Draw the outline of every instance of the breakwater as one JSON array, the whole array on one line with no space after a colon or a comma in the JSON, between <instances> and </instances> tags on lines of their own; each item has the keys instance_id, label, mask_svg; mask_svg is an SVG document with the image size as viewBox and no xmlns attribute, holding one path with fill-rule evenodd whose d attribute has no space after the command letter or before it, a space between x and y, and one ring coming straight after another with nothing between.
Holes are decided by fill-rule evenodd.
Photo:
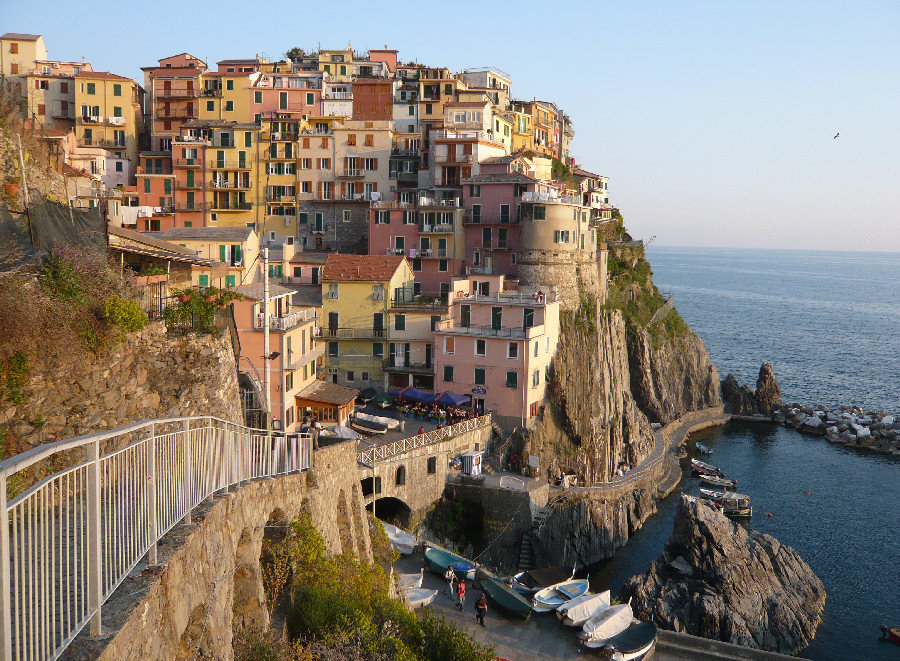
<instances>
[{"instance_id":1,"label":"breakwater","mask_svg":"<svg viewBox=\"0 0 900 661\"><path fill-rule=\"evenodd\" d=\"M795 404L776 409L771 415L771 421L792 428L804 434L823 436L829 443L840 444L850 449L884 453L900 457L900 420L882 411L866 411L859 407L843 406L836 410L832 410L825 406L806 407Z\"/></svg>"}]
</instances>

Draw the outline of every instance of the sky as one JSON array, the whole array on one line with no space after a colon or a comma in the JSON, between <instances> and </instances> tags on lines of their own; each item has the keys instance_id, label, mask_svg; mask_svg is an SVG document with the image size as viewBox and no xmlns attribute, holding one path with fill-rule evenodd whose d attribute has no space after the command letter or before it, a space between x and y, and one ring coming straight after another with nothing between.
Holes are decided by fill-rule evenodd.
<instances>
[{"instance_id":1,"label":"sky","mask_svg":"<svg viewBox=\"0 0 900 661\"><path fill-rule=\"evenodd\" d=\"M95 68L143 80L141 66L154 65L159 58L186 51L207 61L261 55L277 60L291 46L337 48L351 43L356 50L388 46L400 51L400 58L456 70L493 65L512 75L514 97L551 99L570 114L577 130L571 151L582 167L610 178L610 202L620 208L632 235L662 245L881 251L900 250L900 1L624 2L507 2L397 3L344 1L336 5L271 2L260 5L230 0L184 4L163 0L148 4L96 0L83 6L60 0L0 3L0 31L42 33L51 59L88 59Z\"/></svg>"}]
</instances>

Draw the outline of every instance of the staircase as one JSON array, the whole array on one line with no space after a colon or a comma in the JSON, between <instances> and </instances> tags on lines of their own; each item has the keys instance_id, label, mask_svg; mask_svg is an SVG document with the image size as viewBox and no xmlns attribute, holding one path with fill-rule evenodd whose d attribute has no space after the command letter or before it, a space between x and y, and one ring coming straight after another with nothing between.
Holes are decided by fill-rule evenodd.
<instances>
[{"instance_id":1,"label":"staircase","mask_svg":"<svg viewBox=\"0 0 900 661\"><path fill-rule=\"evenodd\" d=\"M523 533L520 545L520 553L518 566L521 571L527 570L533 568L532 535L540 529L550 511L550 507L541 507L534 513L532 521L532 531Z\"/></svg>"},{"instance_id":2,"label":"staircase","mask_svg":"<svg viewBox=\"0 0 900 661\"><path fill-rule=\"evenodd\" d=\"M669 295L664 304L656 311L647 324L646 328L649 329L655 324L663 320L671 311L674 307L674 300L673 296Z\"/></svg>"}]
</instances>

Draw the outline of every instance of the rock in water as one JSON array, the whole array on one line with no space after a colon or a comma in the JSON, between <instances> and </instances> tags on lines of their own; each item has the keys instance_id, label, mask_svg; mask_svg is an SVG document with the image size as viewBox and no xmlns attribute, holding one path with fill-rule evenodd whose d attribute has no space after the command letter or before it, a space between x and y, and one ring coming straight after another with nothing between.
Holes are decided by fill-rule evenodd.
<instances>
[{"instance_id":1,"label":"rock in water","mask_svg":"<svg viewBox=\"0 0 900 661\"><path fill-rule=\"evenodd\" d=\"M773 369L770 363L764 362L760 369L756 385L755 396L758 412L768 414L774 409L782 406L781 392L780 387L774 375Z\"/></svg>"},{"instance_id":2,"label":"rock in water","mask_svg":"<svg viewBox=\"0 0 900 661\"><path fill-rule=\"evenodd\" d=\"M660 627L703 637L786 654L799 654L814 637L826 599L825 586L796 551L781 544L770 535L748 530L734 523L710 505L683 496L678 508L672 533L664 555L652 563L646 574L634 576L626 582L619 597L624 601L629 598L636 617L643 620L653 618ZM680 557L691 567L690 575L685 576L685 567L673 568L667 559Z\"/></svg>"}]
</instances>

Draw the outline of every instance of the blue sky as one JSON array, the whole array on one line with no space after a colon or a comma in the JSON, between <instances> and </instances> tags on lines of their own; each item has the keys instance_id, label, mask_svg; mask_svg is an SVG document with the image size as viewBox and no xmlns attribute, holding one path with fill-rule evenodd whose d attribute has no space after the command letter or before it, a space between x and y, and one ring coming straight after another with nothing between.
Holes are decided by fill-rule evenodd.
<instances>
[{"instance_id":1,"label":"blue sky","mask_svg":"<svg viewBox=\"0 0 900 661\"><path fill-rule=\"evenodd\" d=\"M512 74L515 96L553 99L570 113L577 129L572 151L585 168L610 176L611 201L620 207L635 237L656 236L660 245L683 245L900 251L900 1L778 2L503 2L403 3L343 2L338 4L217 2L131 4L101 0L82 5L52 0L39 4L5 2L0 11L0 31L43 33L52 59L88 59L96 68L142 79L139 67L184 50L210 61L263 54L274 60L292 46L398 48L401 58L455 69L494 65Z\"/></svg>"}]
</instances>

